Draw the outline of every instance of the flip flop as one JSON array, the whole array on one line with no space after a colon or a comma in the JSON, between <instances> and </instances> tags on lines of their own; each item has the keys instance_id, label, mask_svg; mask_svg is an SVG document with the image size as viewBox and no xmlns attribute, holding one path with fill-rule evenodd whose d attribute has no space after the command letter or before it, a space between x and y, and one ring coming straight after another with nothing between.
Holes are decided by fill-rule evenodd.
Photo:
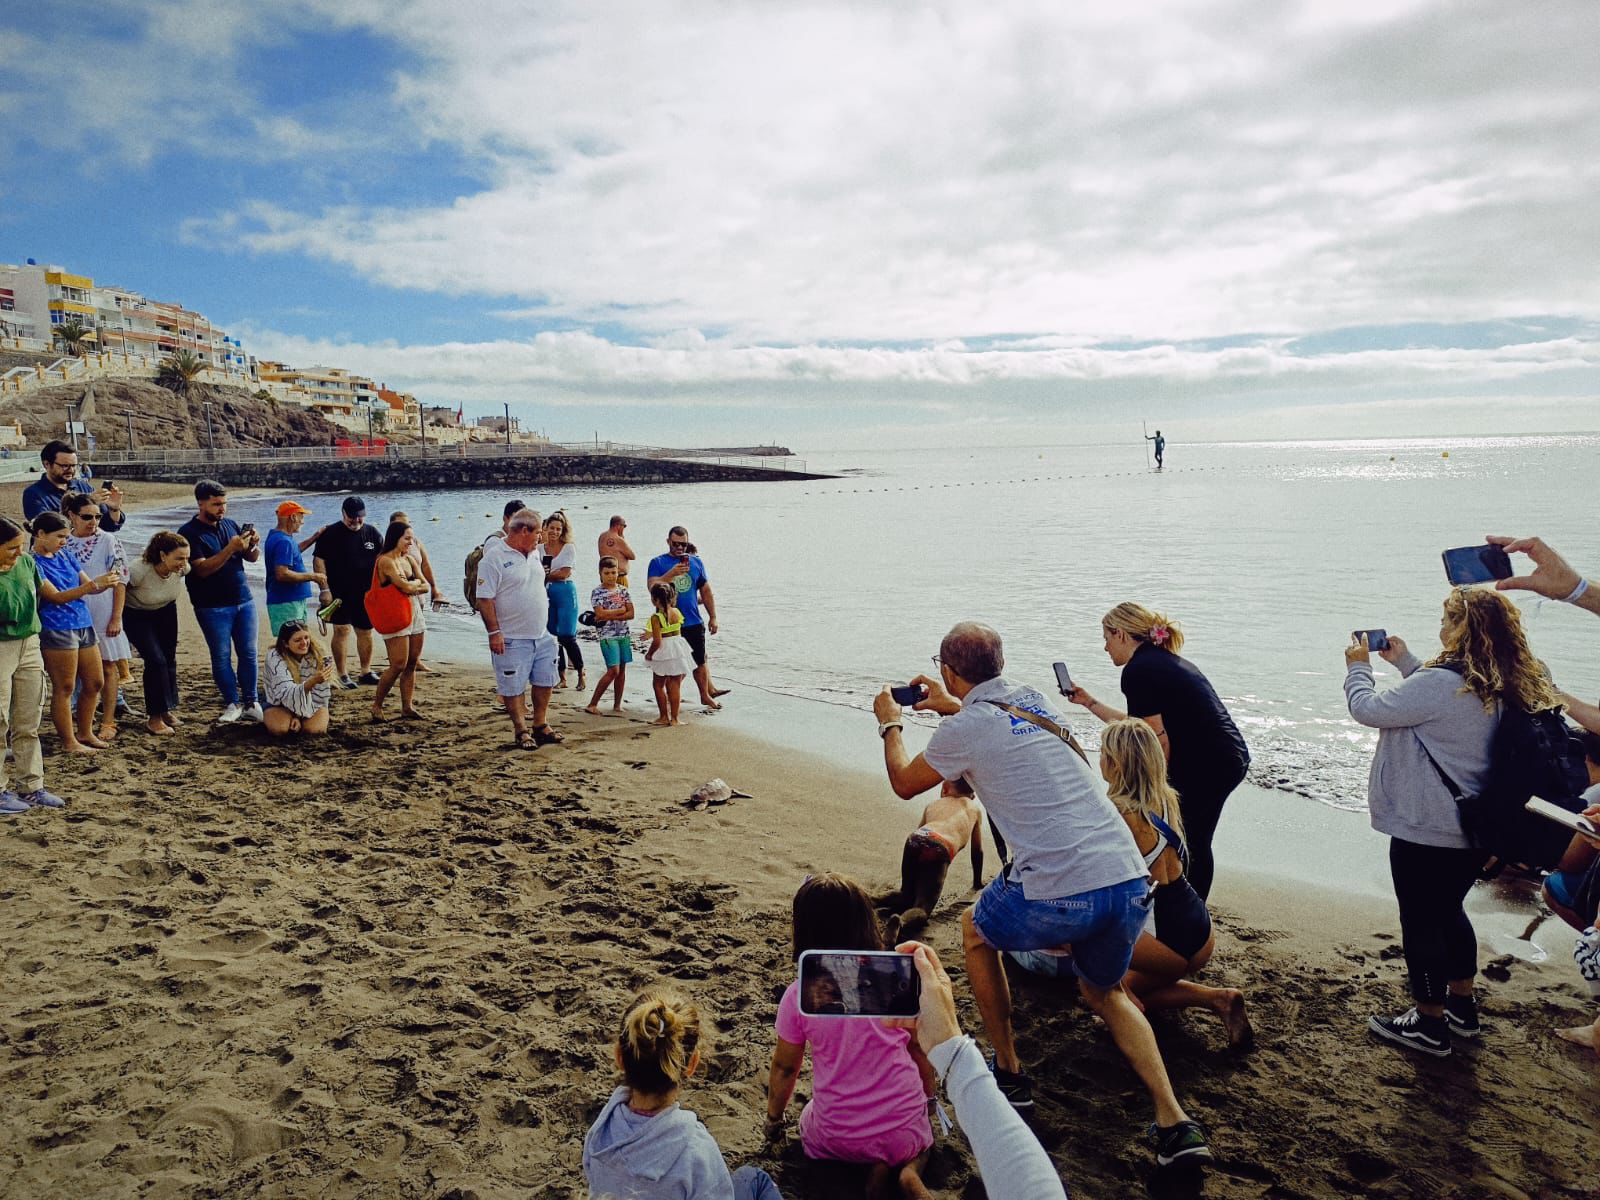
<instances>
[{"instance_id":1,"label":"flip flop","mask_svg":"<svg viewBox=\"0 0 1600 1200\"><path fill-rule=\"evenodd\" d=\"M538 745L560 744L564 742L564 737L547 724L533 730L532 733Z\"/></svg>"}]
</instances>

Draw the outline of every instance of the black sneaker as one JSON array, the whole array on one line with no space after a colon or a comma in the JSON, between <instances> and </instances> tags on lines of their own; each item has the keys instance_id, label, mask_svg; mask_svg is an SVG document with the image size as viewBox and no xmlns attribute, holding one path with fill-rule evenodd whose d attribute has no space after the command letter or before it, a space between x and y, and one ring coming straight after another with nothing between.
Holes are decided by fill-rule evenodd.
<instances>
[{"instance_id":1,"label":"black sneaker","mask_svg":"<svg viewBox=\"0 0 1600 1200\"><path fill-rule=\"evenodd\" d=\"M344 675L339 677L337 682L341 689L348 690L354 690L357 686L356 682L348 675Z\"/></svg>"},{"instance_id":2,"label":"black sneaker","mask_svg":"<svg viewBox=\"0 0 1600 1200\"><path fill-rule=\"evenodd\" d=\"M1437 1057L1448 1057L1451 1053L1448 1023L1444 1017L1432 1017L1422 1014L1414 1007L1397 1017L1391 1018L1374 1016L1369 1019L1369 1029L1377 1035L1391 1042Z\"/></svg>"},{"instance_id":3,"label":"black sneaker","mask_svg":"<svg viewBox=\"0 0 1600 1200\"><path fill-rule=\"evenodd\" d=\"M999 1068L995 1063L993 1056L989 1057L989 1065L1000 1091L1013 1108L1020 1110L1032 1108L1034 1104L1031 1079L1023 1073L1015 1073Z\"/></svg>"},{"instance_id":4,"label":"black sneaker","mask_svg":"<svg viewBox=\"0 0 1600 1200\"><path fill-rule=\"evenodd\" d=\"M372 670L368 670L357 677L356 683L371 686L379 683L381 678L378 672Z\"/></svg>"},{"instance_id":5,"label":"black sneaker","mask_svg":"<svg viewBox=\"0 0 1600 1200\"><path fill-rule=\"evenodd\" d=\"M1478 1038L1482 1030L1474 997L1449 995L1445 999L1445 1020L1450 1033L1456 1036L1472 1039Z\"/></svg>"},{"instance_id":6,"label":"black sneaker","mask_svg":"<svg viewBox=\"0 0 1600 1200\"><path fill-rule=\"evenodd\" d=\"M1165 1167L1174 1163L1197 1164L1210 1163L1214 1159L1203 1128L1198 1122L1187 1120L1165 1128L1152 1123L1147 1130L1147 1136L1155 1150L1158 1165Z\"/></svg>"}]
</instances>

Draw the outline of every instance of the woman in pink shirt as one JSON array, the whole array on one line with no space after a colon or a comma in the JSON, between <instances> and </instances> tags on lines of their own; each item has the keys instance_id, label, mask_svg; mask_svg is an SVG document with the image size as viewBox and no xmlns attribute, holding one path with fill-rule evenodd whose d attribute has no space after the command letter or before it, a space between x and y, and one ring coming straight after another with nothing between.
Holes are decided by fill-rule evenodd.
<instances>
[{"instance_id":1,"label":"woman in pink shirt","mask_svg":"<svg viewBox=\"0 0 1600 1200\"><path fill-rule=\"evenodd\" d=\"M871 1164L866 1195L873 1197L903 1195L918 1200L930 1196L919 1175L933 1141L927 1106L937 1080L923 1052L905 1029L889 1029L876 1020L805 1016L799 1011L798 982L791 982L780 1001L776 1024L777 1038L769 1086L766 1135L777 1139L809 1044L812 1058L813 1097L801 1112L798 1131L808 1157ZM873 904L858 884L832 873L807 878L793 900L793 952L796 959L807 950L885 950Z\"/></svg>"}]
</instances>

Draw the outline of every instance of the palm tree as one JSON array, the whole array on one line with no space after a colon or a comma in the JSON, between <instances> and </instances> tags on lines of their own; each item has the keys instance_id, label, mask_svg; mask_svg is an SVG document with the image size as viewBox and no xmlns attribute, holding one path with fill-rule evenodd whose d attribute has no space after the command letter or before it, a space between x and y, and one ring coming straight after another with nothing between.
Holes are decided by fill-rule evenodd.
<instances>
[{"instance_id":1,"label":"palm tree","mask_svg":"<svg viewBox=\"0 0 1600 1200\"><path fill-rule=\"evenodd\" d=\"M206 363L189 350L182 350L166 356L160 363L157 380L158 384L180 395L187 395L192 384L207 367Z\"/></svg>"},{"instance_id":2,"label":"palm tree","mask_svg":"<svg viewBox=\"0 0 1600 1200\"><path fill-rule=\"evenodd\" d=\"M81 356L84 351L83 343L94 337L93 331L85 327L81 322L74 318L52 328L53 339L63 343L69 355L74 357Z\"/></svg>"}]
</instances>

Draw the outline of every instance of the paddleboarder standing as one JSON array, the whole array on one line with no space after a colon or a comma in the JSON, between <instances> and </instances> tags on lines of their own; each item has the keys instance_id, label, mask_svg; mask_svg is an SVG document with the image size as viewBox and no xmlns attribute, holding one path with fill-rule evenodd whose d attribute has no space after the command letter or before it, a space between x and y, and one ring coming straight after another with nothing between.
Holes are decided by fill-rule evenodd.
<instances>
[{"instance_id":1,"label":"paddleboarder standing","mask_svg":"<svg viewBox=\"0 0 1600 1200\"><path fill-rule=\"evenodd\" d=\"M1154 443L1154 451L1157 470L1162 470L1165 440L1159 428L1153 436L1146 436L1145 440Z\"/></svg>"}]
</instances>

